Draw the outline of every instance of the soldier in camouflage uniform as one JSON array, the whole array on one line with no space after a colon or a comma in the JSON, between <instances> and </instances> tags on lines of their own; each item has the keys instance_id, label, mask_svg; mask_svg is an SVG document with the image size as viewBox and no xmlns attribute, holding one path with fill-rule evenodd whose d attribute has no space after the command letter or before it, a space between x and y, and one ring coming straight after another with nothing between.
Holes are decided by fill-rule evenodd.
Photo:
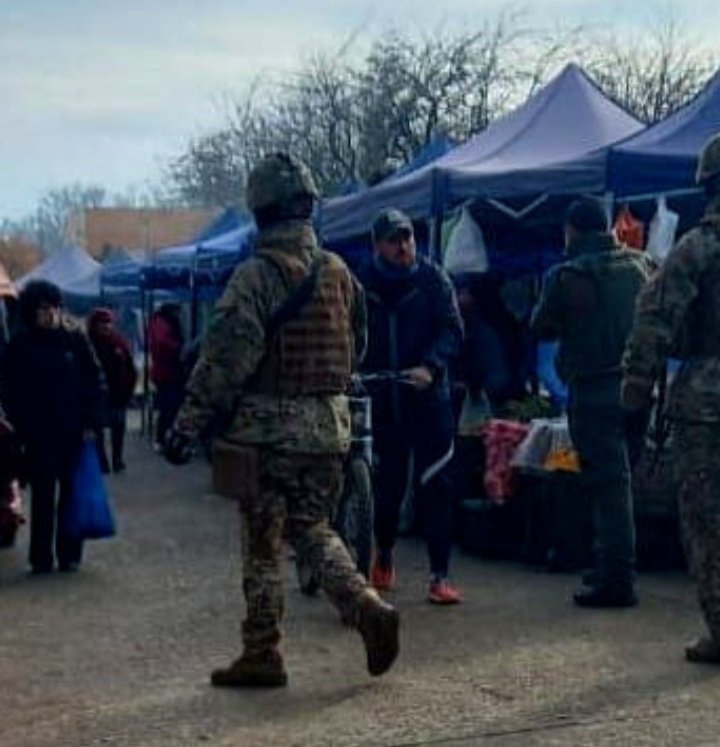
<instances>
[{"instance_id":1,"label":"soldier in camouflage uniform","mask_svg":"<svg viewBox=\"0 0 720 747\"><path fill-rule=\"evenodd\" d=\"M675 423L676 464L681 478L680 507L685 543L691 569L697 581L700 604L709 633L686 649L687 660L720 663L720 468L717 463L720 450L720 137L719 133L707 143L699 159L697 181L704 189L709 201L700 225L686 233L672 250L661 269L640 298L633 332L629 340L624 359L623 399L627 407L636 408L649 401L654 382L668 356L680 358L683 364L672 385L668 405L668 415Z\"/></svg>"},{"instance_id":2,"label":"soldier in camouflage uniform","mask_svg":"<svg viewBox=\"0 0 720 747\"><path fill-rule=\"evenodd\" d=\"M353 621L365 641L369 673L379 676L391 666L398 652L398 615L359 575L344 544L327 524L343 484L343 456L349 447L350 421L346 391L354 361L366 343L366 324L362 291L340 258L319 248L310 220L317 192L311 176L303 164L287 154L274 154L261 161L248 177L247 200L260 230L256 254L237 269L216 307L201 352L166 447L167 459L178 464L188 460L197 437L220 414L228 423L221 437L233 450L242 523L243 585L248 611L243 626L244 653L229 668L213 671L212 684L223 686L280 686L288 682L279 648L283 607L281 564L284 527L287 522L290 540L298 554L306 559L330 600Z\"/></svg>"}]
</instances>

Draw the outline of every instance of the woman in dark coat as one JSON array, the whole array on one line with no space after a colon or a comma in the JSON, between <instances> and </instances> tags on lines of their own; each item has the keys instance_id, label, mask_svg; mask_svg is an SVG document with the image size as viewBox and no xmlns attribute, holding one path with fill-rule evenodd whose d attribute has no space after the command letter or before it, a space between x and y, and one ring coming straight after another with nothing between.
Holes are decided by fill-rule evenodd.
<instances>
[{"instance_id":1,"label":"woman in dark coat","mask_svg":"<svg viewBox=\"0 0 720 747\"><path fill-rule=\"evenodd\" d=\"M186 377L186 369L183 361L184 339L180 318L180 305L173 303L164 303L151 317L149 327L149 344L151 364L150 371L151 380L155 388L155 395L158 414L155 438L155 451L162 451L166 435L182 402Z\"/></svg>"},{"instance_id":2,"label":"woman in dark coat","mask_svg":"<svg viewBox=\"0 0 720 747\"><path fill-rule=\"evenodd\" d=\"M63 318L61 293L58 287L46 281L30 281L18 299L22 328L11 341L3 357L1 387L8 419L16 431L24 452L24 475L31 487L31 521L30 564L34 574L49 573L54 569L55 559L61 571L76 571L82 558L82 542L66 536L63 529L72 480L84 440L91 439L98 423L104 388L103 375L87 337L80 329L74 328Z\"/></svg>"},{"instance_id":3,"label":"woman in dark coat","mask_svg":"<svg viewBox=\"0 0 720 747\"><path fill-rule=\"evenodd\" d=\"M116 473L124 471L123 453L127 414L127 409L134 393L137 375L129 345L115 327L114 313L108 308L97 308L88 317L88 335L105 375L107 387L107 412L103 425L110 428L112 471ZM100 427L96 433L98 452L102 470L107 473L111 470L105 447L104 428Z\"/></svg>"}]
</instances>

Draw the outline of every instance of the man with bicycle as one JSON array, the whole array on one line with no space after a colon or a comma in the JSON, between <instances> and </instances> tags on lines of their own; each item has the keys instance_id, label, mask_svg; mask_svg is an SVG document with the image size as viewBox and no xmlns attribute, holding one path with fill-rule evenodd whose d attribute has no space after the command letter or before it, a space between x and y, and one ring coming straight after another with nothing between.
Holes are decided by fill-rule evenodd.
<instances>
[{"instance_id":1,"label":"man with bicycle","mask_svg":"<svg viewBox=\"0 0 720 747\"><path fill-rule=\"evenodd\" d=\"M372 226L373 260L359 277L366 291L369 330L368 349L362 367L364 373L387 371L394 375L385 383L367 387L373 399L373 438L377 462L374 481L376 554L371 572L371 582L380 591L394 586L396 576L393 552L397 538L401 507L410 483L410 468L412 464L415 503L421 513L426 535L430 566L428 601L438 604L457 604L462 598L460 590L447 580L452 534L452 501L448 466L453 454L454 425L448 376L448 361L458 352L462 337L462 324L453 287L448 277L439 267L417 256L412 223L406 215L396 209L387 209L380 212Z\"/></svg>"},{"instance_id":2,"label":"man with bicycle","mask_svg":"<svg viewBox=\"0 0 720 747\"><path fill-rule=\"evenodd\" d=\"M255 256L238 267L214 311L200 357L189 380L186 399L177 416L164 451L169 461L180 464L190 459L194 442L218 414L223 419L222 440L226 455L230 452L242 519L243 587L247 605L242 655L228 667L211 673L214 686L285 686L288 678L279 648L284 601L281 566L285 523L296 552L308 563L329 598L361 633L366 648L368 672L378 676L391 667L398 653L398 615L357 572L346 547L328 523L343 486L343 456L349 446L350 422L346 393L357 349L364 346L365 328L363 293L340 258L320 249L310 220L318 192L307 168L293 157L279 152L263 159L248 176L247 201L260 231Z\"/></svg>"}]
</instances>

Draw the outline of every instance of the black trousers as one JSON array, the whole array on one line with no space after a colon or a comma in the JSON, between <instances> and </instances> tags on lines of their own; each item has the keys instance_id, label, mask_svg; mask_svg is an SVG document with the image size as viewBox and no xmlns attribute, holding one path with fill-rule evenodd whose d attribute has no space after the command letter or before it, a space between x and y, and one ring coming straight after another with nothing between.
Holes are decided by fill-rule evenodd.
<instances>
[{"instance_id":1,"label":"black trousers","mask_svg":"<svg viewBox=\"0 0 720 747\"><path fill-rule=\"evenodd\" d=\"M165 439L167 432L172 425L176 415L183 401L184 393L184 385L180 384L158 384L156 387L156 405L158 412L158 416L156 428L155 439L156 443L164 444Z\"/></svg>"},{"instance_id":2,"label":"black trousers","mask_svg":"<svg viewBox=\"0 0 720 747\"><path fill-rule=\"evenodd\" d=\"M123 463L124 442L126 430L126 409L121 407L113 407L109 412L107 427L110 431L111 454L112 466L114 470L120 467ZM98 455L101 467L106 473L110 468L110 463L105 446L105 432L106 428L97 428L95 432Z\"/></svg>"},{"instance_id":3,"label":"black trousers","mask_svg":"<svg viewBox=\"0 0 720 747\"><path fill-rule=\"evenodd\" d=\"M431 574L447 575L451 548L453 508L451 479L448 467L453 454L454 423L450 402L435 402L408 414L401 424L379 420L373 424L374 451L377 461L373 480L375 509L374 524L377 546L381 554L390 552L396 543L402 503L408 488L412 484L415 503L427 542ZM412 455L413 474L409 475Z\"/></svg>"},{"instance_id":4,"label":"black trousers","mask_svg":"<svg viewBox=\"0 0 720 747\"><path fill-rule=\"evenodd\" d=\"M59 565L76 564L81 561L83 545L82 541L74 540L65 536L63 532L63 515L66 509L70 494L70 472L60 475L57 470L46 468L35 468L30 478L31 496L31 517L29 562L33 569L46 570L52 569L56 558Z\"/></svg>"}]
</instances>

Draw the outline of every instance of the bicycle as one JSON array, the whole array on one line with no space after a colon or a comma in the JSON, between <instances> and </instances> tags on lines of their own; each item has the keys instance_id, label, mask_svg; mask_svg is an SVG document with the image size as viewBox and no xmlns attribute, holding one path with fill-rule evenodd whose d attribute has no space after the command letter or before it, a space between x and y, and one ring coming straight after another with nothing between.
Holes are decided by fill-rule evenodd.
<instances>
[{"instance_id":1,"label":"bicycle","mask_svg":"<svg viewBox=\"0 0 720 747\"><path fill-rule=\"evenodd\" d=\"M345 481L343 492L330 524L349 549L355 560L357 571L369 579L373 545L373 514L372 463L373 459L372 440L371 399L366 390L366 386L394 382L411 384L402 372L382 371L376 373L354 375L349 402L351 421L351 438L350 449L344 465ZM297 555L296 568L300 590L307 595L314 595L320 589L320 583L310 566Z\"/></svg>"}]
</instances>

